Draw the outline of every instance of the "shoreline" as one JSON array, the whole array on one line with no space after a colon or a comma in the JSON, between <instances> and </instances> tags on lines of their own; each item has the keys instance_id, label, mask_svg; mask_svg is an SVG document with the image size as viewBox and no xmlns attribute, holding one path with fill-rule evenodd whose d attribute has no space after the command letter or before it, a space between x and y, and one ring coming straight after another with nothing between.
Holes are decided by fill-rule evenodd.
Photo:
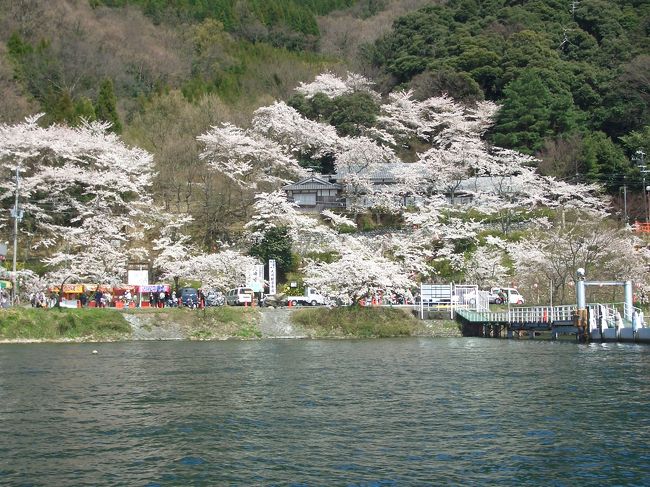
<instances>
[{"instance_id":1,"label":"shoreline","mask_svg":"<svg viewBox=\"0 0 650 487\"><path fill-rule=\"evenodd\" d=\"M107 343L133 341L224 341L228 340L309 339L348 339L408 337L444 338L462 336L456 323L448 321L422 321L400 310L376 308L372 309L334 308L252 308L221 307L202 310L167 308L152 310L70 309L57 309L13 308L0 313L0 344L81 343Z\"/></svg>"},{"instance_id":2,"label":"shoreline","mask_svg":"<svg viewBox=\"0 0 650 487\"><path fill-rule=\"evenodd\" d=\"M122 339L96 339L92 338L70 339L65 338L57 339L0 339L0 345L29 344L100 344L134 342L213 342L236 341L259 341L282 340L379 340L395 338L425 338L437 340L439 339L464 338L460 333L458 336L415 335L404 336L372 337L350 336L319 336L315 337L309 336L285 336L254 338L229 337L223 338L198 339L186 338L150 339L135 338L129 337Z\"/></svg>"}]
</instances>

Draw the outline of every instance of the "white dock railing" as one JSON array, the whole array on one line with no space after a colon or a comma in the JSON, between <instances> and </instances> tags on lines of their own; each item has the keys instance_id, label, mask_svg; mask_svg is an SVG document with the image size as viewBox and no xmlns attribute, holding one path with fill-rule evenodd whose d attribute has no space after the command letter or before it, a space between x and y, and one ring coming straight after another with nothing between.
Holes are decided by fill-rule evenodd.
<instances>
[{"instance_id":1,"label":"white dock railing","mask_svg":"<svg viewBox=\"0 0 650 487\"><path fill-rule=\"evenodd\" d=\"M477 321L494 322L525 323L542 323L571 322L577 309L576 305L543 306L513 307L508 311L494 312L482 311L472 306L467 306L457 305L454 309L459 310L463 309L471 312L472 319ZM626 316L631 316L635 310L638 315L641 310L637 308L630 310L626 309L624 303L609 303L605 304L597 303L587 305L591 313L595 313L595 316L599 319L603 316L610 327L614 327L617 313L620 313L621 317Z\"/></svg>"}]
</instances>

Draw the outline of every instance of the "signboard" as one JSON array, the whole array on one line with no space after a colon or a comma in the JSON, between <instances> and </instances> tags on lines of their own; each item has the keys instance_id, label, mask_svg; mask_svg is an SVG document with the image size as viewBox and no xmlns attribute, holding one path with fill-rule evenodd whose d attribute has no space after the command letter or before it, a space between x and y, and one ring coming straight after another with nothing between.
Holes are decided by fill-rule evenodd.
<instances>
[{"instance_id":1,"label":"signboard","mask_svg":"<svg viewBox=\"0 0 650 487\"><path fill-rule=\"evenodd\" d=\"M127 270L127 284L137 286L145 286L149 284L149 270Z\"/></svg>"},{"instance_id":2,"label":"signboard","mask_svg":"<svg viewBox=\"0 0 650 487\"><path fill-rule=\"evenodd\" d=\"M274 296L277 292L276 269L276 259L269 259L269 294Z\"/></svg>"},{"instance_id":3,"label":"signboard","mask_svg":"<svg viewBox=\"0 0 650 487\"><path fill-rule=\"evenodd\" d=\"M264 265L253 265L249 270L247 274L247 282L246 286L253 290L255 292L262 292L264 287Z\"/></svg>"},{"instance_id":4,"label":"signboard","mask_svg":"<svg viewBox=\"0 0 650 487\"><path fill-rule=\"evenodd\" d=\"M169 292L170 290L170 286L165 284L159 284L155 285L146 285L140 286L139 291L140 293L165 292Z\"/></svg>"},{"instance_id":5,"label":"signboard","mask_svg":"<svg viewBox=\"0 0 650 487\"><path fill-rule=\"evenodd\" d=\"M59 303L59 306L63 308L77 308L77 300L75 299L61 299Z\"/></svg>"},{"instance_id":6,"label":"signboard","mask_svg":"<svg viewBox=\"0 0 650 487\"><path fill-rule=\"evenodd\" d=\"M66 293L82 293L84 292L84 288L83 284L64 284L63 287L63 292Z\"/></svg>"},{"instance_id":7,"label":"signboard","mask_svg":"<svg viewBox=\"0 0 650 487\"><path fill-rule=\"evenodd\" d=\"M423 303L437 303L447 301L451 302L452 292L452 284L421 284L421 295Z\"/></svg>"},{"instance_id":8,"label":"signboard","mask_svg":"<svg viewBox=\"0 0 650 487\"><path fill-rule=\"evenodd\" d=\"M96 284L84 284L83 287L84 287L84 291L88 293L93 293L99 289L99 291L105 293L112 293L113 291L113 286L107 286L103 284L100 284L98 288ZM63 288L64 292L65 290L65 285ZM56 288L58 293L59 288Z\"/></svg>"}]
</instances>

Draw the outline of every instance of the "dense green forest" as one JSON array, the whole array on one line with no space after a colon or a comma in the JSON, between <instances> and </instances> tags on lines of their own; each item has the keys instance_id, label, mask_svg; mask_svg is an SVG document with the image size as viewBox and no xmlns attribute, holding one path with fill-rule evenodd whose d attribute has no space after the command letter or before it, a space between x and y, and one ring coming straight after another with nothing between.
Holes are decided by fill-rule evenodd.
<instances>
[{"instance_id":1,"label":"dense green forest","mask_svg":"<svg viewBox=\"0 0 650 487\"><path fill-rule=\"evenodd\" d=\"M0 93L4 102L0 120L11 123L39 110L45 112L44 123L63 122L74 125L82 119L108 119L127 141L155 153L157 175L154 189L159 201L169 209L193 213L198 238L207 245L247 216L247 208L233 208L231 189L201 166L196 136L215 124L228 121L245 127L253 110L276 99L285 99L307 116L334 124L341 135L357 135L360 129L372 125L378 113L378 104L360 93L331 100L303 100L293 94L295 86L326 70L341 74L350 69L374 79L382 94L398 88L412 89L419 99L444 93L468 103L487 98L503 105L497 123L489 135L493 143L537 155L541 172L573 181L600 181L615 197L624 183L631 190L630 206L640 207L641 176L631 160L638 149L650 154L650 3L639 0L543 0L527 1L505 0L199 0L0 0Z\"/></svg>"},{"instance_id":2,"label":"dense green forest","mask_svg":"<svg viewBox=\"0 0 650 487\"><path fill-rule=\"evenodd\" d=\"M642 180L628 162L637 149L648 149L650 102L650 3L640 0L586 0L579 2L564 0L517 1L513 0L450 0L444 4L429 6L398 19L391 31L365 50L366 59L381 70L384 86L405 85L422 97L444 92L469 102L484 98L497 101L503 105L497 124L489 135L495 144L539 155L543 160L541 169L547 173L566 178L572 177L603 182L616 191L625 179L638 186Z\"/></svg>"}]
</instances>

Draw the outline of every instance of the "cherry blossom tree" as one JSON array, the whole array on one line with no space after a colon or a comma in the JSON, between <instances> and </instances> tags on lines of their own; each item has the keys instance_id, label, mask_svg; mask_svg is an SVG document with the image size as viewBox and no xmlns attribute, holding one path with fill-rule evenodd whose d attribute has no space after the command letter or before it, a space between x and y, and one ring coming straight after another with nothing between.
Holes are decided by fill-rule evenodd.
<instances>
[{"instance_id":1,"label":"cherry blossom tree","mask_svg":"<svg viewBox=\"0 0 650 487\"><path fill-rule=\"evenodd\" d=\"M573 185L542 176L535 171L538 161L528 155L488 145L484 138L499 108L493 102L481 102L466 107L445 96L417 101L408 90L389 94L388 103L383 103L376 125L357 137L338 137L333 127L309 120L281 101L257 110L250 131L226 125L199 137L207 146L202 157L214 168L225 173L241 186L255 189L262 182L268 183L265 189L272 190L286 177L293 173L294 179L302 176L295 158L328 156L333 158L339 182L343 185L348 207L356 214L367 211L402 213L404 230L386 233L372 242L364 241L363 252L358 248L360 240L336 232L344 224L339 215L328 211L322 215L333 227L324 226L316 217L304 215L279 192L257 194L252 220L245 227L252 242L259 242L269 228L285 227L292 239L295 251L304 255L314 251L333 251L341 258L330 264L310 262L305 269L313 279L319 276L323 285L328 285L324 276L339 263L355 266L348 261L389 262L413 283L417 279L433 275L440 263L482 282L499 281L507 270L499 258L502 247L490 245L481 247L468 257L464 249L476 247L478 233L499 223L501 232L508 233L517 222L532 228L548 225L548 209L605 214L608 202L599 195L597 186ZM367 79L350 75L345 79L325 72L313 82L302 84L295 90L309 99L319 93L332 98L356 91L372 91ZM424 150L418 154L411 152L409 162L403 162L397 154L405 154L414 143ZM355 284L337 295L337 299L355 300ZM375 184L377 174L389 171L392 184ZM379 274L367 279L379 281ZM467 209L472 211L473 219L467 216Z\"/></svg>"},{"instance_id":2,"label":"cherry blossom tree","mask_svg":"<svg viewBox=\"0 0 650 487\"><path fill-rule=\"evenodd\" d=\"M63 243L50 257L44 257L43 261L50 270L45 275L45 279L52 284L62 284L67 281L76 282L88 282L101 284L116 285L123 282L126 277L129 259L133 254L129 252L127 239L113 222L94 219L86 219L81 226L68 229L62 237Z\"/></svg>"},{"instance_id":3,"label":"cherry blossom tree","mask_svg":"<svg viewBox=\"0 0 650 487\"><path fill-rule=\"evenodd\" d=\"M12 125L0 124L0 168L8 175L18 170L20 177L19 195L26 220L37 230L39 238L35 246L54 250L44 261L51 270L50 277L57 280L66 278L88 279L100 282L119 282L126 273L126 264L131 256L141 252L134 244L149 226L144 217L151 205L150 193L152 156L144 150L128 147L114 134L109 132L110 124L93 122L74 128L58 125L42 128L38 124L41 115L36 115L19 124ZM11 205L16 189L15 179L0 179L0 201L6 206Z\"/></svg>"},{"instance_id":4,"label":"cherry blossom tree","mask_svg":"<svg viewBox=\"0 0 650 487\"><path fill-rule=\"evenodd\" d=\"M341 214L335 213L331 210L325 210L320 213L324 218L330 221L335 228L339 229L347 227L350 228L357 228L357 224L351 219Z\"/></svg>"},{"instance_id":5,"label":"cherry blossom tree","mask_svg":"<svg viewBox=\"0 0 650 487\"><path fill-rule=\"evenodd\" d=\"M190 223L193 219L188 215L162 215L165 221L160 230L160 236L153 240L153 253L154 251L153 265L154 269L158 271L162 280L172 279L177 289L179 285L180 278L192 278L192 269L190 265L190 261L191 257L196 251L195 247L190 243L191 237L183 232L183 227Z\"/></svg>"},{"instance_id":6,"label":"cherry blossom tree","mask_svg":"<svg viewBox=\"0 0 650 487\"><path fill-rule=\"evenodd\" d=\"M363 137L345 138L341 151L336 157L335 167L346 196L348 208L357 212L376 205L372 199L381 191L388 193L387 188L376 188L372 179L386 164L395 163L399 161L392 149L378 144L369 138ZM384 205L390 202L390 207L394 207L394 197L383 200Z\"/></svg>"},{"instance_id":7,"label":"cherry blossom tree","mask_svg":"<svg viewBox=\"0 0 650 487\"><path fill-rule=\"evenodd\" d=\"M26 269L17 271L16 278L21 299L24 299L26 303L29 296L38 292L45 291L48 286L48 281L32 270Z\"/></svg>"},{"instance_id":8,"label":"cherry blossom tree","mask_svg":"<svg viewBox=\"0 0 650 487\"><path fill-rule=\"evenodd\" d=\"M340 248L340 259L330 263L308 260L304 270L306 283L317 290L333 302L345 305L357 303L360 299L378 294L389 294L393 292L403 295L407 294L415 284L398 264L372 250L366 239L355 239L349 238Z\"/></svg>"},{"instance_id":9,"label":"cherry blossom tree","mask_svg":"<svg viewBox=\"0 0 650 487\"><path fill-rule=\"evenodd\" d=\"M342 142L333 126L309 120L301 115L298 111L283 102L276 102L272 105L257 109L254 114L252 124L254 130L258 133L281 144L289 153L305 153L312 157L320 157L338 152Z\"/></svg>"},{"instance_id":10,"label":"cherry blossom tree","mask_svg":"<svg viewBox=\"0 0 650 487\"><path fill-rule=\"evenodd\" d=\"M301 82L295 91L303 95L307 98L311 98L317 94L324 94L330 98L334 98L346 94L362 91L374 94L377 98L379 96L370 87L372 82L361 75L348 72L347 77L345 80L330 72L326 72L317 76L313 82L309 83L305 83Z\"/></svg>"},{"instance_id":11,"label":"cherry blossom tree","mask_svg":"<svg viewBox=\"0 0 650 487\"><path fill-rule=\"evenodd\" d=\"M296 204L288 201L285 193L281 191L270 193L261 193L256 196L253 216L246 226L248 240L253 243L261 241L268 230L272 228L286 228L293 243L294 250L299 253L305 253L332 250L338 241L336 232L323 224L315 217L306 215L298 211Z\"/></svg>"},{"instance_id":12,"label":"cherry blossom tree","mask_svg":"<svg viewBox=\"0 0 650 487\"><path fill-rule=\"evenodd\" d=\"M291 180L306 174L295 159L285 153L282 146L254 131L241 129L231 124L224 124L220 127L213 127L209 131L196 138L205 145L204 151L200 154L200 158L206 161L209 167L229 178L237 185L251 189L256 189L261 184L268 183L273 189L282 184L286 184Z\"/></svg>"},{"instance_id":13,"label":"cherry blossom tree","mask_svg":"<svg viewBox=\"0 0 650 487\"><path fill-rule=\"evenodd\" d=\"M492 245L486 245L484 246L479 246L472 254L465 265L465 275L466 281L477 285L484 288L488 287L501 285L507 279L509 268L503 264L504 258L504 251Z\"/></svg>"},{"instance_id":14,"label":"cherry blossom tree","mask_svg":"<svg viewBox=\"0 0 650 487\"><path fill-rule=\"evenodd\" d=\"M579 219L564 226L558 225L547 231L533 233L528 237L507 247L513 261L517 274L525 287L531 290L535 283L553 283L556 300L565 302L574 296L575 272L580 267L586 270L588 278L592 280L630 280L647 286L648 276L647 270L650 263L650 251L627 230L622 230L611 226L604 222Z\"/></svg>"},{"instance_id":15,"label":"cherry blossom tree","mask_svg":"<svg viewBox=\"0 0 650 487\"><path fill-rule=\"evenodd\" d=\"M186 277L191 279L200 281L203 287L210 288L216 288L223 291L246 284L246 276L248 271L254 265L259 264L258 260L239 251L231 249L226 249L222 251L214 253L197 255L190 259L186 267L188 273Z\"/></svg>"}]
</instances>

